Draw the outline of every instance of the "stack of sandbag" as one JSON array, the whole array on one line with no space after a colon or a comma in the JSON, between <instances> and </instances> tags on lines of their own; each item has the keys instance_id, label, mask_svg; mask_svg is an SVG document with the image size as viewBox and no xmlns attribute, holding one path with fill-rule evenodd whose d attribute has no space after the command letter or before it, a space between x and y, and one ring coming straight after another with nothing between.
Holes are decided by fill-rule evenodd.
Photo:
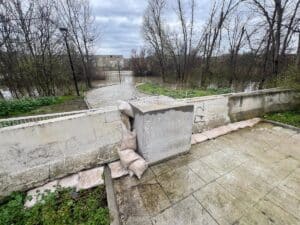
<instances>
[{"instance_id":1,"label":"stack of sandbag","mask_svg":"<svg viewBox=\"0 0 300 225\"><path fill-rule=\"evenodd\" d=\"M136 152L137 148L137 135L135 130L131 131L131 127L129 119L129 117L133 118L134 114L130 104L126 103L128 102L120 102L119 109L122 113L121 118L122 116L122 134L123 134L120 148L118 152L122 166L127 169L128 169L131 175L133 173L140 179L143 174L148 167L148 165L146 161Z\"/></svg>"}]
</instances>

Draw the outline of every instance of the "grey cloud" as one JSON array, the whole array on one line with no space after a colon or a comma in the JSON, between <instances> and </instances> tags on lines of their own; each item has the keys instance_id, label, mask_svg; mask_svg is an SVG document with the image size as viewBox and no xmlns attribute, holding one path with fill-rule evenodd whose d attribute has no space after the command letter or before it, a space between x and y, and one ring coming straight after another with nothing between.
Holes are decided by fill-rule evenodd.
<instances>
[{"instance_id":1,"label":"grey cloud","mask_svg":"<svg viewBox=\"0 0 300 225\"><path fill-rule=\"evenodd\" d=\"M99 0L91 0L93 10L93 14L96 18L96 22L101 32L101 37L96 45L97 54L122 54L128 57L132 49L137 48L143 45L143 39L141 33L142 17L147 4L147 0L107 0L103 1ZM210 0L196 0L197 8L197 16L200 21L206 17L209 10ZM173 13L173 8L174 0L170 0L171 3L166 11L166 20L171 23L176 17ZM188 0L183 1L188 2Z\"/></svg>"}]
</instances>

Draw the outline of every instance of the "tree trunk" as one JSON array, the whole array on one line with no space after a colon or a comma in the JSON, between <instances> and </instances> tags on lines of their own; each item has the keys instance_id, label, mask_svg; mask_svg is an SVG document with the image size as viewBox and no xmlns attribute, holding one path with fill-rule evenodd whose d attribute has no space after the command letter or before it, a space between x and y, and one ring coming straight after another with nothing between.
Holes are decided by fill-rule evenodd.
<instances>
[{"instance_id":1,"label":"tree trunk","mask_svg":"<svg viewBox=\"0 0 300 225\"><path fill-rule=\"evenodd\" d=\"M299 38L298 36L298 44L297 55L296 64L299 70L300 70L300 31L298 34Z\"/></svg>"},{"instance_id":2,"label":"tree trunk","mask_svg":"<svg viewBox=\"0 0 300 225\"><path fill-rule=\"evenodd\" d=\"M275 40L275 46L274 63L274 74L277 76L279 72L279 57L281 41L281 27L282 23L283 9L281 4L281 0L275 0L275 4L277 15L276 31Z\"/></svg>"}]
</instances>

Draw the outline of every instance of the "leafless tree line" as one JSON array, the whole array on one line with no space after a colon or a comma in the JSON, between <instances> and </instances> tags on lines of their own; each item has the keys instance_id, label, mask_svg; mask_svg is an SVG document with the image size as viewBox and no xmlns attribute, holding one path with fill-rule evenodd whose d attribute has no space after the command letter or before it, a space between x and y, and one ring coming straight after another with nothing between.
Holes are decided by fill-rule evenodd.
<instances>
[{"instance_id":1,"label":"leafless tree line","mask_svg":"<svg viewBox=\"0 0 300 225\"><path fill-rule=\"evenodd\" d=\"M94 21L90 10L89 0L30 0L26 1L18 0L2 0L0 3L0 81L2 86L8 87L10 91L15 97L44 95L55 95L72 91L71 85L72 81L69 61L68 61L66 48L63 36L59 30L60 26L68 29L67 39L70 46L72 58L78 78L85 82L89 88L91 85L90 77L92 72L92 63L91 52L96 36Z\"/></svg>"},{"instance_id":2,"label":"leafless tree line","mask_svg":"<svg viewBox=\"0 0 300 225\"><path fill-rule=\"evenodd\" d=\"M198 1L192 0L178 0L174 1L162 0L149 0L144 16L144 20L142 29L148 52L149 58L157 63L151 70L156 70L162 77L165 82L168 77L174 77L179 84L188 84L195 76L201 86L205 86L213 76L226 77L230 85L235 81L246 78L250 79L254 77L260 81L262 87L267 79L276 77L292 64L300 66L300 0L213 0L210 12L207 16L205 24L201 23L197 5ZM175 25L170 24L170 10L174 10L172 15L176 16Z\"/></svg>"}]
</instances>

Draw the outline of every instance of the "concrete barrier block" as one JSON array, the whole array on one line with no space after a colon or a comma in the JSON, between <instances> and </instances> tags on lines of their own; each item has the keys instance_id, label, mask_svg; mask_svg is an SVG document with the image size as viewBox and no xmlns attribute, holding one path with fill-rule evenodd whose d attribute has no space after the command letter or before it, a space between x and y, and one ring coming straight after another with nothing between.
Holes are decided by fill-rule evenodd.
<instances>
[{"instance_id":1,"label":"concrete barrier block","mask_svg":"<svg viewBox=\"0 0 300 225\"><path fill-rule=\"evenodd\" d=\"M164 98L161 101L159 97L154 98L149 98L149 100L145 99L141 102L137 101L131 103L133 107L135 115L134 126L137 132L138 152L144 157L147 162L151 164L181 153L186 152L190 149L192 130L194 106L192 105L181 103L177 103L171 100Z\"/></svg>"}]
</instances>

